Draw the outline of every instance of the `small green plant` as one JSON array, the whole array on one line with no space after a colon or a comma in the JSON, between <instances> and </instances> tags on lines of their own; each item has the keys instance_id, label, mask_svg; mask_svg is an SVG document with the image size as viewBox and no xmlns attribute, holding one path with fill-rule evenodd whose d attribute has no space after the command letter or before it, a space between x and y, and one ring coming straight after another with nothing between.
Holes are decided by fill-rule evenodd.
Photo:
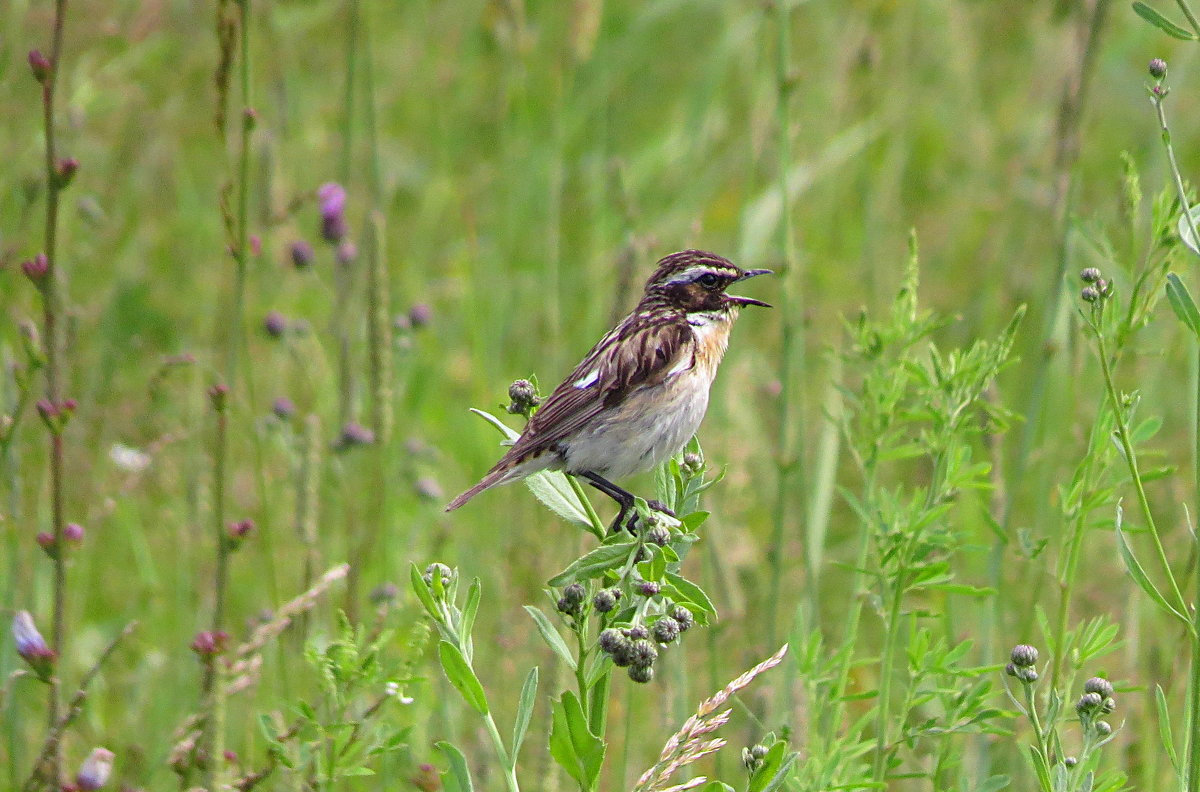
<instances>
[{"instance_id":1,"label":"small green plant","mask_svg":"<svg viewBox=\"0 0 1200 792\"><path fill-rule=\"evenodd\" d=\"M1039 653L1035 647L1025 644L1014 647L1004 673L1019 683L1019 696L1008 690L1011 699L1020 713L1026 717L1034 731L1034 744L1030 746L1031 761L1042 792L1074 792L1079 789L1094 792L1113 792L1125 788L1127 780L1124 774L1114 770L1099 772L1100 750L1116 735L1113 727L1106 718L1117 707L1112 683L1101 677L1090 678L1083 685L1082 693L1074 703L1080 734L1078 751L1071 751L1064 742L1061 729L1070 699L1063 691L1052 688L1042 697L1044 703L1039 703L1036 688L1041 678L1036 669ZM1110 648L1115 627L1111 630L1084 630L1086 639L1080 647L1080 662L1091 660Z\"/></svg>"}]
</instances>

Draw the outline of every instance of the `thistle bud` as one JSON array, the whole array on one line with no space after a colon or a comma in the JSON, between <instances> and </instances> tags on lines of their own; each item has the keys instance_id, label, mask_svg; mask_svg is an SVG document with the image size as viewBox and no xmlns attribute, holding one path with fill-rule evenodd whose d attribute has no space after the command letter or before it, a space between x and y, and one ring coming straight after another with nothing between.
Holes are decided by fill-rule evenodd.
<instances>
[{"instance_id":1,"label":"thistle bud","mask_svg":"<svg viewBox=\"0 0 1200 792\"><path fill-rule=\"evenodd\" d=\"M641 640L649 637L649 632L643 625L634 625L624 631L625 635L632 640Z\"/></svg>"},{"instance_id":2,"label":"thistle bud","mask_svg":"<svg viewBox=\"0 0 1200 792\"><path fill-rule=\"evenodd\" d=\"M653 664L658 656L658 651L654 644L648 639L633 640L630 649L630 654L633 666L649 666Z\"/></svg>"},{"instance_id":3,"label":"thistle bud","mask_svg":"<svg viewBox=\"0 0 1200 792\"><path fill-rule=\"evenodd\" d=\"M317 192L321 218L321 232L322 238L331 243L339 243L347 234L347 225L344 212L345 208L346 192L340 185L331 182L321 186Z\"/></svg>"},{"instance_id":4,"label":"thistle bud","mask_svg":"<svg viewBox=\"0 0 1200 792\"><path fill-rule=\"evenodd\" d=\"M1165 78L1167 74L1167 63L1162 58L1154 58L1149 62L1148 69L1150 76L1157 80L1161 80Z\"/></svg>"},{"instance_id":5,"label":"thistle bud","mask_svg":"<svg viewBox=\"0 0 1200 792\"><path fill-rule=\"evenodd\" d=\"M628 674L629 678L633 681L642 684L647 684L653 680L654 673L653 666L649 665L633 665L629 667Z\"/></svg>"},{"instance_id":6,"label":"thistle bud","mask_svg":"<svg viewBox=\"0 0 1200 792\"><path fill-rule=\"evenodd\" d=\"M33 259L24 261L21 266L23 272L29 280L35 284L40 286L47 276L49 272L49 262L47 256L43 253L38 253Z\"/></svg>"},{"instance_id":7,"label":"thistle bud","mask_svg":"<svg viewBox=\"0 0 1200 792\"><path fill-rule=\"evenodd\" d=\"M693 477L700 474L703 470L704 465L703 460L699 454L689 452L684 455L681 467L686 474Z\"/></svg>"},{"instance_id":8,"label":"thistle bud","mask_svg":"<svg viewBox=\"0 0 1200 792\"><path fill-rule=\"evenodd\" d=\"M1099 721L1095 723L1095 731L1101 736L1109 736L1112 732L1112 725L1105 721Z\"/></svg>"},{"instance_id":9,"label":"thistle bud","mask_svg":"<svg viewBox=\"0 0 1200 792\"><path fill-rule=\"evenodd\" d=\"M416 328L421 328L426 326L432 321L433 315L432 309L427 303L418 303L409 308L408 317L411 327Z\"/></svg>"},{"instance_id":10,"label":"thistle bud","mask_svg":"<svg viewBox=\"0 0 1200 792\"><path fill-rule=\"evenodd\" d=\"M75 176L79 168L80 164L78 160L74 158L69 157L60 159L56 164L55 174L57 185L60 189L68 186Z\"/></svg>"},{"instance_id":11,"label":"thistle bud","mask_svg":"<svg viewBox=\"0 0 1200 792\"><path fill-rule=\"evenodd\" d=\"M189 647L206 662L225 651L229 635L221 629L216 631L202 631L197 634Z\"/></svg>"},{"instance_id":12,"label":"thistle bud","mask_svg":"<svg viewBox=\"0 0 1200 792\"><path fill-rule=\"evenodd\" d=\"M294 267L298 270L303 270L307 269L312 265L315 258L315 254L311 244L303 240L297 240L292 243L289 248L291 260Z\"/></svg>"},{"instance_id":13,"label":"thistle bud","mask_svg":"<svg viewBox=\"0 0 1200 792\"><path fill-rule=\"evenodd\" d=\"M693 626L695 622L692 612L687 608L681 605L676 605L670 612L670 616L677 622L681 633L685 632Z\"/></svg>"},{"instance_id":14,"label":"thistle bud","mask_svg":"<svg viewBox=\"0 0 1200 792\"><path fill-rule=\"evenodd\" d=\"M661 524L654 524L646 533L646 541L661 547L667 545L670 540L670 532L668 528Z\"/></svg>"},{"instance_id":15,"label":"thistle bud","mask_svg":"<svg viewBox=\"0 0 1200 792\"><path fill-rule=\"evenodd\" d=\"M337 448L346 449L353 447L372 444L376 439L373 432L360 424L352 421L348 423L343 427Z\"/></svg>"},{"instance_id":16,"label":"thistle bud","mask_svg":"<svg viewBox=\"0 0 1200 792\"><path fill-rule=\"evenodd\" d=\"M85 534L84 528L77 523L67 523L63 529L63 537L69 543L77 545L81 543Z\"/></svg>"},{"instance_id":17,"label":"thistle bud","mask_svg":"<svg viewBox=\"0 0 1200 792\"><path fill-rule=\"evenodd\" d=\"M1080 274L1080 279L1086 283L1094 283L1101 279L1101 271L1095 267L1089 267L1082 270Z\"/></svg>"},{"instance_id":18,"label":"thistle bud","mask_svg":"<svg viewBox=\"0 0 1200 792\"><path fill-rule=\"evenodd\" d=\"M506 408L509 413L529 416L532 412L533 408L539 405L541 401L533 384L528 379L518 379L510 385L508 392L511 403Z\"/></svg>"},{"instance_id":19,"label":"thistle bud","mask_svg":"<svg viewBox=\"0 0 1200 792\"><path fill-rule=\"evenodd\" d=\"M1093 692L1089 692L1082 695L1076 704L1076 711L1082 716L1096 711L1100 709L1103 703L1103 698L1097 693Z\"/></svg>"},{"instance_id":20,"label":"thistle bud","mask_svg":"<svg viewBox=\"0 0 1200 792\"><path fill-rule=\"evenodd\" d=\"M652 581L642 581L637 584L637 589L640 594L646 597L651 597L659 594L661 588L659 583Z\"/></svg>"},{"instance_id":21,"label":"thistle bud","mask_svg":"<svg viewBox=\"0 0 1200 792\"><path fill-rule=\"evenodd\" d=\"M56 656L37 629L30 612L21 609L14 616L11 628L15 646L19 656L28 663L38 678L45 682L49 681Z\"/></svg>"},{"instance_id":22,"label":"thistle bud","mask_svg":"<svg viewBox=\"0 0 1200 792\"><path fill-rule=\"evenodd\" d=\"M113 767L114 753L104 748L97 747L93 749L91 753L82 764L76 776L76 788L82 792L93 792L105 786L109 779Z\"/></svg>"},{"instance_id":23,"label":"thistle bud","mask_svg":"<svg viewBox=\"0 0 1200 792\"><path fill-rule=\"evenodd\" d=\"M272 412L280 421L289 421L293 416L296 409L295 405L288 397L280 397L275 399L272 405Z\"/></svg>"},{"instance_id":24,"label":"thistle bud","mask_svg":"<svg viewBox=\"0 0 1200 792\"><path fill-rule=\"evenodd\" d=\"M44 84L49 77L53 68L50 59L39 50L33 49L28 54L28 62L34 77L38 82Z\"/></svg>"},{"instance_id":25,"label":"thistle bud","mask_svg":"<svg viewBox=\"0 0 1200 792\"><path fill-rule=\"evenodd\" d=\"M600 590L593 599L593 606L596 611L600 613L608 613L614 609L621 596L621 590L614 588Z\"/></svg>"},{"instance_id":26,"label":"thistle bud","mask_svg":"<svg viewBox=\"0 0 1200 792\"><path fill-rule=\"evenodd\" d=\"M1094 677L1087 680L1084 685L1084 693L1097 693L1103 698L1112 697L1114 690L1113 686L1109 680L1098 677Z\"/></svg>"},{"instance_id":27,"label":"thistle bud","mask_svg":"<svg viewBox=\"0 0 1200 792\"><path fill-rule=\"evenodd\" d=\"M668 644L678 638L680 634L679 623L669 616L664 616L654 623L651 631L655 641L661 644Z\"/></svg>"},{"instance_id":28,"label":"thistle bud","mask_svg":"<svg viewBox=\"0 0 1200 792\"><path fill-rule=\"evenodd\" d=\"M247 536L253 531L255 524L253 520L245 519L230 523L227 527L226 538L227 546L231 549L235 549L239 548Z\"/></svg>"},{"instance_id":29,"label":"thistle bud","mask_svg":"<svg viewBox=\"0 0 1200 792\"><path fill-rule=\"evenodd\" d=\"M265 317L263 321L263 327L267 335L273 338L279 338L283 336L287 329L287 320L279 311L270 311Z\"/></svg>"},{"instance_id":30,"label":"thistle bud","mask_svg":"<svg viewBox=\"0 0 1200 792\"><path fill-rule=\"evenodd\" d=\"M1100 291L1093 286L1086 286L1081 290L1080 295L1082 300L1089 303L1093 303L1099 300L1101 295Z\"/></svg>"}]
</instances>

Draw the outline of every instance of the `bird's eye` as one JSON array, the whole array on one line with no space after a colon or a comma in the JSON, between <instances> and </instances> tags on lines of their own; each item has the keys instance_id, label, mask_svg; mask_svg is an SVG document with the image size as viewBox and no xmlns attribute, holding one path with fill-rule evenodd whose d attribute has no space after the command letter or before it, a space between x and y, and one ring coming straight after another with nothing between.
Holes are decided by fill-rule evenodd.
<instances>
[{"instance_id":1,"label":"bird's eye","mask_svg":"<svg viewBox=\"0 0 1200 792\"><path fill-rule=\"evenodd\" d=\"M719 278L713 273L705 273L697 278L697 282L702 286L708 289L715 288L720 282Z\"/></svg>"}]
</instances>

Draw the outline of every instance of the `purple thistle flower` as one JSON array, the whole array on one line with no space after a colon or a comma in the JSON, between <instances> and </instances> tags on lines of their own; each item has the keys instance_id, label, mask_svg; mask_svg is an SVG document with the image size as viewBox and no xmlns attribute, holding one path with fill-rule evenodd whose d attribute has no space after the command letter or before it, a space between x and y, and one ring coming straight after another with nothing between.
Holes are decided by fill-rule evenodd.
<instances>
[{"instance_id":1,"label":"purple thistle flower","mask_svg":"<svg viewBox=\"0 0 1200 792\"><path fill-rule=\"evenodd\" d=\"M266 333L273 338L278 338L283 336L287 328L287 320L279 311L271 311L264 318L263 326Z\"/></svg>"},{"instance_id":2,"label":"purple thistle flower","mask_svg":"<svg viewBox=\"0 0 1200 792\"><path fill-rule=\"evenodd\" d=\"M296 409L295 404L288 397L279 397L274 400L272 407L273 414L281 421L286 421L292 418Z\"/></svg>"},{"instance_id":3,"label":"purple thistle flower","mask_svg":"<svg viewBox=\"0 0 1200 792\"><path fill-rule=\"evenodd\" d=\"M337 447L341 449L370 444L375 441L374 433L369 429L356 422L349 422L343 427Z\"/></svg>"},{"instance_id":4,"label":"purple thistle flower","mask_svg":"<svg viewBox=\"0 0 1200 792\"><path fill-rule=\"evenodd\" d=\"M49 647L35 625L32 616L27 610L16 611L12 624L12 633L18 654L29 664L41 681L49 681L56 655Z\"/></svg>"},{"instance_id":5,"label":"purple thistle flower","mask_svg":"<svg viewBox=\"0 0 1200 792\"><path fill-rule=\"evenodd\" d=\"M105 786L109 779L113 767L114 753L104 748L98 747L93 749L91 753L82 764L76 776L76 788L82 792L93 792Z\"/></svg>"},{"instance_id":6,"label":"purple thistle flower","mask_svg":"<svg viewBox=\"0 0 1200 792\"><path fill-rule=\"evenodd\" d=\"M47 275L49 271L49 262L47 256L43 253L39 253L33 259L24 261L21 266L24 273L34 284L39 284Z\"/></svg>"}]
</instances>

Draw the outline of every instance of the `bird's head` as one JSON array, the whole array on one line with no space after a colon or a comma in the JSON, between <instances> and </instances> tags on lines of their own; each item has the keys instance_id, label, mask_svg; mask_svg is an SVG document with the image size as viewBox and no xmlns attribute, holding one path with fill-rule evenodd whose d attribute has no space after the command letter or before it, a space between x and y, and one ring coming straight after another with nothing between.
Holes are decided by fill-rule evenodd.
<instances>
[{"instance_id":1,"label":"bird's head","mask_svg":"<svg viewBox=\"0 0 1200 792\"><path fill-rule=\"evenodd\" d=\"M646 284L645 291L646 297L660 299L689 313L731 312L745 305L772 306L756 299L726 293L727 288L737 282L762 274L773 274L769 269L744 270L719 255L697 250L686 250L663 258Z\"/></svg>"}]
</instances>

